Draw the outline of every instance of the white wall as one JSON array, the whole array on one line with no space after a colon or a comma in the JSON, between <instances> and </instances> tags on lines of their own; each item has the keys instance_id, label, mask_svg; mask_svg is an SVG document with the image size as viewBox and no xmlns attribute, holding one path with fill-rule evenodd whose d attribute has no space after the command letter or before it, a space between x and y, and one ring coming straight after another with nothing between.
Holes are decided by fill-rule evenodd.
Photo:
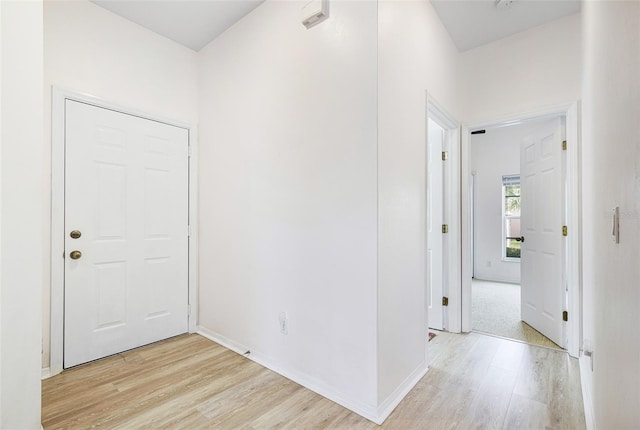
<instances>
[{"instance_id":1,"label":"white wall","mask_svg":"<svg viewBox=\"0 0 640 430\"><path fill-rule=\"evenodd\" d=\"M331 19L308 31L299 24L300 2L267 2L202 51L200 115L201 119L201 223L200 322L207 333L252 351L251 356L301 381L326 389L322 394L345 399L350 406L361 404L367 417L385 416L426 369L425 252L425 90L450 110L455 112L457 51L429 2L331 2ZM278 313L288 311L291 328L286 338L278 333Z\"/></svg>"},{"instance_id":2,"label":"white wall","mask_svg":"<svg viewBox=\"0 0 640 430\"><path fill-rule=\"evenodd\" d=\"M640 154L640 2L583 2L585 55L584 70L583 164L584 298L584 319L583 336L586 344L591 344L594 351L593 373L585 357L582 378L593 407L597 428L631 429L640 427L640 338L637 333L640 322L640 290L638 286L640 275ZM616 205L620 207L620 244L612 242L611 212Z\"/></svg>"},{"instance_id":3,"label":"white wall","mask_svg":"<svg viewBox=\"0 0 640 430\"><path fill-rule=\"evenodd\" d=\"M197 124L197 54L193 51L126 20L86 0L62 1L44 0L44 34L45 38L44 75L46 170L44 177L44 204L48 215L50 203L51 89L53 85L103 98L107 101L143 111L158 116L190 124ZM49 367L50 223L48 216L44 222L45 236L45 271L43 304L44 310L43 333L43 367Z\"/></svg>"},{"instance_id":4,"label":"white wall","mask_svg":"<svg viewBox=\"0 0 640 430\"><path fill-rule=\"evenodd\" d=\"M544 122L536 122L504 127L487 129L485 134L470 135L470 164L471 172L476 174L475 203L474 272L476 279L515 283L520 283L520 261L502 261L502 252L504 244L502 238L502 210L504 203L502 199L502 176L520 174L520 144L524 138L531 134L539 127L544 127Z\"/></svg>"},{"instance_id":5,"label":"white wall","mask_svg":"<svg viewBox=\"0 0 640 430\"><path fill-rule=\"evenodd\" d=\"M377 394L376 232L377 228L376 145L376 90L377 8L375 2L331 2L330 19L307 31L300 21L302 1L267 1L203 49L200 60L200 275L199 322L203 331L236 347L251 351L251 357L299 382L370 417L376 416ZM279 332L279 312L287 312L289 321L288 336Z\"/></svg>"},{"instance_id":6,"label":"white wall","mask_svg":"<svg viewBox=\"0 0 640 430\"><path fill-rule=\"evenodd\" d=\"M378 94L378 179L379 193L378 308L379 378L378 399L382 406L398 400L398 390L410 388L415 378L426 368L425 345L427 337L426 294L426 90L448 110L455 114L457 107L456 81L458 52L429 1L380 1L379 5Z\"/></svg>"},{"instance_id":7,"label":"white wall","mask_svg":"<svg viewBox=\"0 0 640 430\"><path fill-rule=\"evenodd\" d=\"M19 2L1 1L0 6L0 195L0 318L0 429L40 429L40 367L42 274L43 240L42 224L45 217L42 205L43 182L42 77L42 5L41 1Z\"/></svg>"},{"instance_id":8,"label":"white wall","mask_svg":"<svg viewBox=\"0 0 640 430\"><path fill-rule=\"evenodd\" d=\"M426 329L424 294L425 136L425 89L453 113L470 122L579 98L580 90L580 19L576 15L459 55L429 2L331 2L331 19L308 31L300 23L301 2L268 1L197 54L84 1L45 1L45 135L48 149L51 83L193 124L200 118L200 324L205 332L251 351L251 356L372 418L423 370ZM290 326L287 336L279 334L278 313L288 312ZM44 334L48 335L48 315L45 311ZM48 307L48 277L44 303ZM50 269L45 255L45 278Z\"/></svg>"},{"instance_id":9,"label":"white wall","mask_svg":"<svg viewBox=\"0 0 640 430\"><path fill-rule=\"evenodd\" d=\"M497 119L503 116L535 110L551 105L574 101L580 98L581 90L581 25L580 14L575 14L462 53L460 57L459 74L459 91L462 119L468 123Z\"/></svg>"}]
</instances>

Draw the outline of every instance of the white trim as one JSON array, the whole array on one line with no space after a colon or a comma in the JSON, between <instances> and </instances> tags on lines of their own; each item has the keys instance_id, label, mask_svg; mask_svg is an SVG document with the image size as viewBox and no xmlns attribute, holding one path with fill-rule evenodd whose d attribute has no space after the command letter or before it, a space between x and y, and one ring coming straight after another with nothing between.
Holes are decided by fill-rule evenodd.
<instances>
[{"instance_id":1,"label":"white trim","mask_svg":"<svg viewBox=\"0 0 640 430\"><path fill-rule=\"evenodd\" d=\"M568 299L568 306L569 320L567 324L568 351L571 356L578 357L582 346L582 223L581 210L582 206L581 195L581 136L580 103L575 101L566 111L567 169L567 209L566 213L569 229L567 245L567 282L569 286Z\"/></svg>"},{"instance_id":2,"label":"white trim","mask_svg":"<svg viewBox=\"0 0 640 430\"><path fill-rule=\"evenodd\" d=\"M427 104L427 120L432 119L445 130L445 140L443 145L448 152L447 166L444 177L444 190L445 202L443 223L449 224L449 230L443 241L444 250L443 289L443 295L449 297L449 306L443 308L444 320L444 329L451 332L461 332L461 302L462 298L461 281L460 236L460 180L460 123L430 95L427 90L426 94ZM427 287L425 278L425 292Z\"/></svg>"},{"instance_id":3,"label":"white trim","mask_svg":"<svg viewBox=\"0 0 640 430\"><path fill-rule=\"evenodd\" d=\"M63 371L64 283L64 262L63 258L64 246L64 172L65 165L64 146L65 99L72 100L187 129L192 155L189 159L189 221L192 233L189 239L189 301L191 308L188 325L189 332L194 332L197 328L197 251L198 213L197 200L197 135L195 126L179 122L133 108L122 106L88 94L79 93L53 86L52 91L52 132L51 141L52 145L51 208L51 264L50 341L50 375L55 375Z\"/></svg>"},{"instance_id":4,"label":"white trim","mask_svg":"<svg viewBox=\"0 0 640 430\"><path fill-rule=\"evenodd\" d=\"M580 211L581 170L580 161L580 103L577 101L528 112L506 116L492 121L485 121L463 126L461 139L462 177L470 177L469 158L470 154L469 141L469 134L472 129L484 128L488 126L505 126L534 119L552 118L566 116L567 164L568 186L569 194L567 198L567 218L569 222L567 269L569 292L569 320L567 324L567 350L571 356L578 357L581 343L582 314L581 310L582 282L581 276L582 258L580 249L582 238ZM461 242L462 268L462 329L466 332L471 331L471 278L472 274L471 263L471 242L470 233L471 215L470 200L470 186L468 185L461 189L462 201L462 238Z\"/></svg>"},{"instance_id":5,"label":"white trim","mask_svg":"<svg viewBox=\"0 0 640 430\"><path fill-rule=\"evenodd\" d=\"M199 325L197 332L200 335L230 350L235 352L264 367L279 374L284 377L299 384L312 391L340 405L377 424L381 425L395 407L420 379L428 369L424 369L424 373L420 374L421 370L414 371L397 390L378 409L374 406L352 401L326 384L305 374L283 367L256 351L251 351L245 346L231 340L224 336ZM397 398L391 398L398 395L402 395Z\"/></svg>"},{"instance_id":6,"label":"white trim","mask_svg":"<svg viewBox=\"0 0 640 430\"><path fill-rule=\"evenodd\" d=\"M579 359L581 387L582 391L583 405L585 416L586 430L595 430L596 426L591 393L593 393L592 384L591 357L581 356Z\"/></svg>"},{"instance_id":7,"label":"white trim","mask_svg":"<svg viewBox=\"0 0 640 430\"><path fill-rule=\"evenodd\" d=\"M426 361L423 361L387 398L387 399L378 406L377 411L378 419L372 421L379 425L383 423L395 409L405 397L429 371L429 368Z\"/></svg>"},{"instance_id":8,"label":"white trim","mask_svg":"<svg viewBox=\"0 0 640 430\"><path fill-rule=\"evenodd\" d=\"M199 232L199 220L198 216L199 212L198 201L199 186L198 175L198 144L197 127L190 125L189 130L189 224L189 291L189 318L188 327L189 333L193 333L197 331L198 311L198 276L199 270L198 266Z\"/></svg>"},{"instance_id":9,"label":"white trim","mask_svg":"<svg viewBox=\"0 0 640 430\"><path fill-rule=\"evenodd\" d=\"M470 169L470 155L469 147L470 135L468 126L462 125L460 134L461 154L461 178L468 178L464 182L466 185L461 186L461 247L460 251L461 261L461 304L460 309L461 331L466 333L471 331L471 305L472 277L474 273L473 262L473 254L474 238L471 236L476 233L472 229L474 196L472 195L473 189L473 180L472 173Z\"/></svg>"},{"instance_id":10,"label":"white trim","mask_svg":"<svg viewBox=\"0 0 640 430\"><path fill-rule=\"evenodd\" d=\"M50 368L48 367L41 369L41 380L43 380L47 379L52 376L51 373Z\"/></svg>"}]
</instances>

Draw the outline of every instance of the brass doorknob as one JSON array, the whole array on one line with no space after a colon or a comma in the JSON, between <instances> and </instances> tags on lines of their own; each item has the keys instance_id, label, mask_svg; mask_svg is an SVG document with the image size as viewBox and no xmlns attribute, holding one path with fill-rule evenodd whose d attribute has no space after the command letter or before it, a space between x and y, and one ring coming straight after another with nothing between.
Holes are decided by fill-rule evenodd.
<instances>
[{"instance_id":1,"label":"brass doorknob","mask_svg":"<svg viewBox=\"0 0 640 430\"><path fill-rule=\"evenodd\" d=\"M81 258L82 254L80 251L76 250L75 250L70 253L70 258L76 260L80 258Z\"/></svg>"}]
</instances>

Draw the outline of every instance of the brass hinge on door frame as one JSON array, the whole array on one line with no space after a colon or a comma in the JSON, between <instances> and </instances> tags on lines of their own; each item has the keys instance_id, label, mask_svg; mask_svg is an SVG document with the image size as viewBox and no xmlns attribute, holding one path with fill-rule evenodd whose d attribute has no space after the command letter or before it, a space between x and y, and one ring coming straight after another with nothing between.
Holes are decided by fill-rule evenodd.
<instances>
[{"instance_id":1,"label":"brass hinge on door frame","mask_svg":"<svg viewBox=\"0 0 640 430\"><path fill-rule=\"evenodd\" d=\"M566 151L567 149L567 141L565 140L563 140L562 145L562 150Z\"/></svg>"},{"instance_id":2,"label":"brass hinge on door frame","mask_svg":"<svg viewBox=\"0 0 640 430\"><path fill-rule=\"evenodd\" d=\"M442 306L448 306L448 299L449 301L448 297L444 297L443 295L442 300Z\"/></svg>"},{"instance_id":3,"label":"brass hinge on door frame","mask_svg":"<svg viewBox=\"0 0 640 430\"><path fill-rule=\"evenodd\" d=\"M563 311L562 317L564 322L568 321L568 311Z\"/></svg>"},{"instance_id":4,"label":"brass hinge on door frame","mask_svg":"<svg viewBox=\"0 0 640 430\"><path fill-rule=\"evenodd\" d=\"M444 234L448 233L448 224L443 224L442 227L442 233Z\"/></svg>"},{"instance_id":5,"label":"brass hinge on door frame","mask_svg":"<svg viewBox=\"0 0 640 430\"><path fill-rule=\"evenodd\" d=\"M441 154L442 161L446 161L448 158L448 152L446 151L442 151L442 156Z\"/></svg>"},{"instance_id":6,"label":"brass hinge on door frame","mask_svg":"<svg viewBox=\"0 0 640 430\"><path fill-rule=\"evenodd\" d=\"M567 226L563 226L562 229L562 235L566 237L567 235L568 237L568 228Z\"/></svg>"}]
</instances>

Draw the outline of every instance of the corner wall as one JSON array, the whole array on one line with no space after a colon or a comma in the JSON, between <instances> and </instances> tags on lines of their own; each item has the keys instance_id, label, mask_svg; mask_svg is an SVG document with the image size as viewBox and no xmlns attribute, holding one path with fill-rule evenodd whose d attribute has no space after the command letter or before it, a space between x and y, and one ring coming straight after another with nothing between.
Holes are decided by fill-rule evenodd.
<instances>
[{"instance_id":1,"label":"corner wall","mask_svg":"<svg viewBox=\"0 0 640 430\"><path fill-rule=\"evenodd\" d=\"M595 427L602 429L628 429L640 427L640 338L637 333L640 322L640 264L640 134L640 3L636 1L622 2L583 1L584 55L583 163L584 313L583 338L587 349L593 350L593 372L588 357L582 357L582 379L586 390L587 410L593 410ZM612 211L615 206L620 206L620 244L612 241Z\"/></svg>"},{"instance_id":2,"label":"corner wall","mask_svg":"<svg viewBox=\"0 0 640 430\"><path fill-rule=\"evenodd\" d=\"M204 331L263 362L311 388L320 387L329 398L343 397L351 408L370 418L384 418L426 371L427 324L425 294L425 172L426 90L451 112L456 112L456 82L458 53L429 1L331 2L330 19L309 31L299 24L302 2L266 2L201 51L200 100L201 129L200 268L200 323ZM289 334L279 334L278 315L288 312Z\"/></svg>"},{"instance_id":3,"label":"corner wall","mask_svg":"<svg viewBox=\"0 0 640 430\"><path fill-rule=\"evenodd\" d=\"M426 91L455 116L457 109L456 83L458 52L429 1L379 1L378 6L379 11L378 100L378 235L378 371L378 399L382 411L389 411L418 380L427 369L426 347L427 339L426 264Z\"/></svg>"},{"instance_id":4,"label":"corner wall","mask_svg":"<svg viewBox=\"0 0 640 430\"><path fill-rule=\"evenodd\" d=\"M40 382L41 320L43 237L42 224L44 216L42 201L43 187L43 143L42 58L43 54L42 1L1 1L0 6L0 233L1 241L0 254L0 429L40 430L41 389Z\"/></svg>"},{"instance_id":5,"label":"corner wall","mask_svg":"<svg viewBox=\"0 0 640 430\"><path fill-rule=\"evenodd\" d=\"M376 288L377 242L377 85L376 62L377 40L377 9L375 1L331 1L329 19L308 30L301 23L301 11L304 1L267 1L200 51L200 275L199 322L203 332L243 352L250 349L250 357L369 418L377 418ZM287 313L288 334L280 333L280 314Z\"/></svg>"}]
</instances>

